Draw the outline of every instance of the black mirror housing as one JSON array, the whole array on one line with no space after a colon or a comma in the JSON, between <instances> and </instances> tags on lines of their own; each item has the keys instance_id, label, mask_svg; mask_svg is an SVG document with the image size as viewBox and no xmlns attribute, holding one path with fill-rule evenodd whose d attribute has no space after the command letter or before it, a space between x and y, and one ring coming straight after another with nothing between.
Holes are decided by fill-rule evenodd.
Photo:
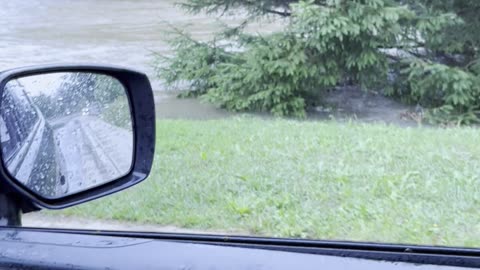
<instances>
[{"instance_id":1,"label":"black mirror housing","mask_svg":"<svg viewBox=\"0 0 480 270\"><path fill-rule=\"evenodd\" d=\"M3 162L0 162L0 193L14 193L25 213L39 208L58 209L69 207L102 197L125 189L139 183L147 178L150 172L153 162L155 146L155 109L152 88L146 75L140 72L120 67L99 65L86 65L64 64L62 65L47 65L19 68L5 71L0 73L0 104L6 84L11 80L19 77L61 72L87 72L111 76L119 81L125 88L129 102L131 115L133 134L133 161L129 172L118 179L74 194L52 199L43 197L33 192L17 181L10 175Z\"/></svg>"}]
</instances>

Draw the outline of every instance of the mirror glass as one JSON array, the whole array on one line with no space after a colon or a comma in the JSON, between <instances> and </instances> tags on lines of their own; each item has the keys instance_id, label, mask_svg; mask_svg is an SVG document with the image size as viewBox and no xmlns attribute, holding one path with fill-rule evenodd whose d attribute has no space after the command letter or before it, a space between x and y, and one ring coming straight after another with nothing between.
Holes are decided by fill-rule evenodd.
<instances>
[{"instance_id":1,"label":"mirror glass","mask_svg":"<svg viewBox=\"0 0 480 270\"><path fill-rule=\"evenodd\" d=\"M11 176L35 193L46 198L59 198L86 190L117 179L129 173L132 165L133 157L133 138L131 114L127 93L123 85L115 78L107 75L83 72L58 72L14 78L7 83L3 92L0 111L0 133L3 164Z\"/></svg>"}]
</instances>

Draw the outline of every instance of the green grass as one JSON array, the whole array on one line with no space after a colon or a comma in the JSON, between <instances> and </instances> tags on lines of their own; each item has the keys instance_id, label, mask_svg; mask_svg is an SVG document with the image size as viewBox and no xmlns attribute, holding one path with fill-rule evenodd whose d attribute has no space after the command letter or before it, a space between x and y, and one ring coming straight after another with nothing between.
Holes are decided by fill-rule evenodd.
<instances>
[{"instance_id":1,"label":"green grass","mask_svg":"<svg viewBox=\"0 0 480 270\"><path fill-rule=\"evenodd\" d=\"M280 237L299 237L461 246L480 246L480 131L474 128L402 128L378 124L365 124L326 122L307 122L288 120L263 120L252 117L209 121L161 120L157 122L157 149L153 171L148 180L127 191L90 203L59 212L64 215L69 215L172 225L189 228L248 232L252 234Z\"/></svg>"}]
</instances>

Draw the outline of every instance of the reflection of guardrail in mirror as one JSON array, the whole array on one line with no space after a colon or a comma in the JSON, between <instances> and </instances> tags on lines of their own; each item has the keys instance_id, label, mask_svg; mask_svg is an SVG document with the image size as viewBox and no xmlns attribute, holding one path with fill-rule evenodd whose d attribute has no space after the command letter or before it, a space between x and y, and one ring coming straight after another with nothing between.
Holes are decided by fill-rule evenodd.
<instances>
[{"instance_id":1,"label":"reflection of guardrail in mirror","mask_svg":"<svg viewBox=\"0 0 480 270\"><path fill-rule=\"evenodd\" d=\"M17 79L7 84L4 94L4 101L2 104L2 126L5 130L2 134L2 142L11 146L2 148L4 156L7 158L5 163L10 169L10 173L20 180L20 182L26 185L35 185L34 181L38 176L32 174L38 164L36 162L38 156L45 136L50 135L43 113L39 109L32 101L26 92L24 86Z\"/></svg>"},{"instance_id":2,"label":"reflection of guardrail in mirror","mask_svg":"<svg viewBox=\"0 0 480 270\"><path fill-rule=\"evenodd\" d=\"M34 167L36 158L39 152L40 146L45 129L45 121L43 117L39 117L39 118L32 130L28 135L26 139L21 142L21 146L16 152L12 154L11 158L7 162L7 166L11 169L10 173L11 173L24 184L28 184L29 179Z\"/></svg>"}]
</instances>

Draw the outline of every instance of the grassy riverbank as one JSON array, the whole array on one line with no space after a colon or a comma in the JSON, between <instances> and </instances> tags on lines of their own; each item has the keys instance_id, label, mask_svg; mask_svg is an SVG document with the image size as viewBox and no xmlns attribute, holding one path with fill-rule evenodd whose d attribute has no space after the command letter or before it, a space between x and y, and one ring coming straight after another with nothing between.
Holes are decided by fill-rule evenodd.
<instances>
[{"instance_id":1,"label":"grassy riverbank","mask_svg":"<svg viewBox=\"0 0 480 270\"><path fill-rule=\"evenodd\" d=\"M56 214L172 225L203 230L230 230L270 236L319 238L446 245L480 246L480 216L478 212L480 205L480 131L473 128L438 129L434 128L402 128L377 124L296 121L290 120L264 120L253 118L235 118L209 121L163 120L157 121L157 150L153 172L147 181L125 192L87 204L58 212Z\"/></svg>"}]
</instances>

